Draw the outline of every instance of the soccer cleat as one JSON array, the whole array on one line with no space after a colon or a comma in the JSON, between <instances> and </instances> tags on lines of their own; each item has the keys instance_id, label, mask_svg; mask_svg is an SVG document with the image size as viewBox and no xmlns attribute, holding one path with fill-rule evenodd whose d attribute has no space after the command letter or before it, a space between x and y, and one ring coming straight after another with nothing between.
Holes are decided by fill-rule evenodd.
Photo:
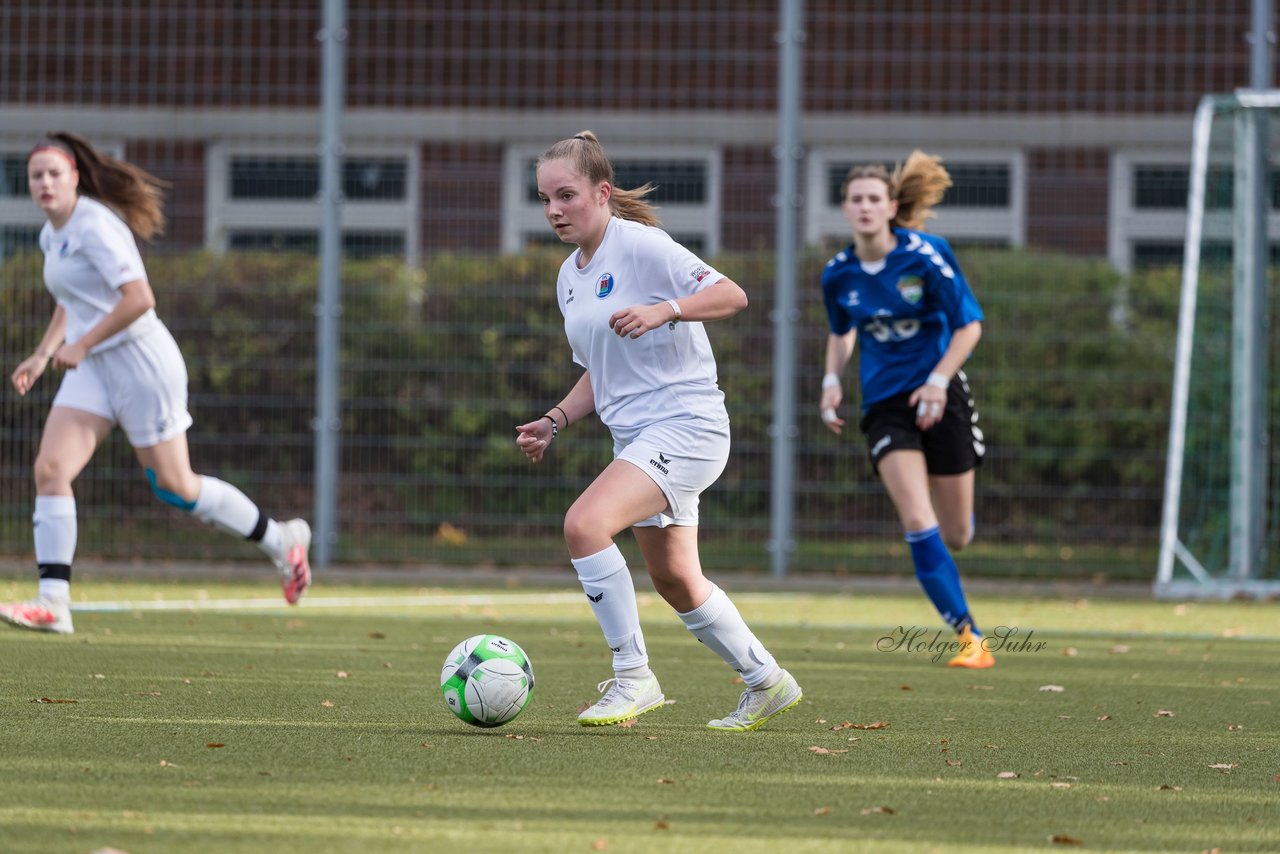
<instances>
[{"instance_id":1,"label":"soccer cleat","mask_svg":"<svg viewBox=\"0 0 1280 854\"><path fill-rule=\"evenodd\" d=\"M63 634L73 634L73 627L69 603L41 597L28 602L0 605L0 619L14 626L39 631Z\"/></svg>"},{"instance_id":2,"label":"soccer cleat","mask_svg":"<svg viewBox=\"0 0 1280 854\"><path fill-rule=\"evenodd\" d=\"M961 644L961 651L948 662L948 667L958 667L974 669L991 668L994 664L994 657L983 641L982 636L974 633L971 626L966 625L959 635L958 640Z\"/></svg>"},{"instance_id":3,"label":"soccer cleat","mask_svg":"<svg viewBox=\"0 0 1280 854\"><path fill-rule=\"evenodd\" d=\"M597 690L606 692L601 699L578 716L579 723L584 726L602 726L616 724L636 717L663 705L666 701L655 675L640 679L617 677L604 681L597 686Z\"/></svg>"},{"instance_id":4,"label":"soccer cleat","mask_svg":"<svg viewBox=\"0 0 1280 854\"><path fill-rule=\"evenodd\" d=\"M301 519L294 519L281 523L284 559L276 561L280 576L284 596L288 604L297 604L311 584L311 574L308 555L311 538L311 530L307 522Z\"/></svg>"},{"instance_id":5,"label":"soccer cleat","mask_svg":"<svg viewBox=\"0 0 1280 854\"><path fill-rule=\"evenodd\" d=\"M725 731L750 731L758 728L771 719L798 705L803 697L802 689L791 674L784 669L778 682L770 688L755 690L749 688L743 692L737 708L725 718L707 722L708 728Z\"/></svg>"}]
</instances>

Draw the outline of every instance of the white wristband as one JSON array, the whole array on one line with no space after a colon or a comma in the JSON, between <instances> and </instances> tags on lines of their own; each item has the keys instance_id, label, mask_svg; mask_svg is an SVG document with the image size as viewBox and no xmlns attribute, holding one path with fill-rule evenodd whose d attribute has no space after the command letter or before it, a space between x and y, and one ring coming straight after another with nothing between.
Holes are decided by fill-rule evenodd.
<instances>
[{"instance_id":1,"label":"white wristband","mask_svg":"<svg viewBox=\"0 0 1280 854\"><path fill-rule=\"evenodd\" d=\"M666 299L667 304L671 306L675 314L674 322L679 322L682 318L682 311L680 306L675 299Z\"/></svg>"},{"instance_id":2,"label":"white wristband","mask_svg":"<svg viewBox=\"0 0 1280 854\"><path fill-rule=\"evenodd\" d=\"M950 378L943 374L938 372L932 372L927 379L925 384L945 390L949 388L951 382Z\"/></svg>"},{"instance_id":3,"label":"white wristband","mask_svg":"<svg viewBox=\"0 0 1280 854\"><path fill-rule=\"evenodd\" d=\"M836 373L832 372L824 375L821 386L822 384L822 389L837 388L841 387L841 381L840 376Z\"/></svg>"}]
</instances>

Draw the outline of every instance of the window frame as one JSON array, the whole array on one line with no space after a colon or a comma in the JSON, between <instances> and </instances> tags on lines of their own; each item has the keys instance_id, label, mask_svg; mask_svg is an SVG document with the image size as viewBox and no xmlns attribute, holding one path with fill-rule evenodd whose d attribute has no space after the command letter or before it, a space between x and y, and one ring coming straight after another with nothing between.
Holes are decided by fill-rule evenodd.
<instances>
[{"instance_id":1,"label":"window frame","mask_svg":"<svg viewBox=\"0 0 1280 854\"><path fill-rule=\"evenodd\" d=\"M322 211L317 200L236 199L231 196L231 163L234 158L314 158L318 156L314 148L282 142L221 141L209 144L206 152L205 245L212 251L225 254L229 248L229 236L232 231L321 231ZM419 218L420 176L420 154L417 146L410 144L361 144L348 145L345 158L403 159L405 163L405 198L392 200L344 200L341 206L343 232L384 231L402 233L404 240L404 259L407 264L416 264L420 256Z\"/></svg>"},{"instance_id":2,"label":"window frame","mask_svg":"<svg viewBox=\"0 0 1280 854\"><path fill-rule=\"evenodd\" d=\"M942 157L944 164L1006 166L1009 171L1009 205L1003 208L964 206L945 204L935 209L936 217L929 220L925 229L959 245L969 240L1006 242L1012 248L1026 245L1026 155L1021 149L980 147L972 148L931 147L928 153ZM812 246L836 239L848 241L851 228L837 205L829 204L827 176L832 166L845 163L902 162L909 152L900 147L872 146L858 148L818 146L809 151L806 167L805 243Z\"/></svg>"},{"instance_id":3,"label":"window frame","mask_svg":"<svg viewBox=\"0 0 1280 854\"><path fill-rule=\"evenodd\" d=\"M719 253L721 245L721 206L723 163L721 150L714 146L609 146L608 154L614 165L626 161L704 161L706 168L705 201L701 204L662 204L657 207L662 229L676 237L694 235L704 241L700 256L713 257ZM550 231L540 203L529 202L526 197L525 162L539 158L546 146L511 145L506 148L503 157L503 183L501 249L506 254L518 254L528 246L526 238Z\"/></svg>"}]
</instances>

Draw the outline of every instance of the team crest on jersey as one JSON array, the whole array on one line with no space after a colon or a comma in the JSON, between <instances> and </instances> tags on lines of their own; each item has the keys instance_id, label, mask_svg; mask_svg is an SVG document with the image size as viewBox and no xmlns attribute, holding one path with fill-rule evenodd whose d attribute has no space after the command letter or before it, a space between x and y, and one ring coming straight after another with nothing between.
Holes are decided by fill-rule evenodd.
<instances>
[{"instance_id":1,"label":"team crest on jersey","mask_svg":"<svg viewBox=\"0 0 1280 854\"><path fill-rule=\"evenodd\" d=\"M64 240L59 248L59 258L65 258L69 253L69 239L64 239Z\"/></svg>"},{"instance_id":2,"label":"team crest on jersey","mask_svg":"<svg viewBox=\"0 0 1280 854\"><path fill-rule=\"evenodd\" d=\"M919 277L913 276L904 276L898 281L896 286L901 297L905 301L913 305L917 304L921 301L923 294L923 282Z\"/></svg>"},{"instance_id":3,"label":"team crest on jersey","mask_svg":"<svg viewBox=\"0 0 1280 854\"><path fill-rule=\"evenodd\" d=\"M610 295L614 288L615 280L611 273L606 273L600 276L596 284L596 296L602 299Z\"/></svg>"}]
</instances>

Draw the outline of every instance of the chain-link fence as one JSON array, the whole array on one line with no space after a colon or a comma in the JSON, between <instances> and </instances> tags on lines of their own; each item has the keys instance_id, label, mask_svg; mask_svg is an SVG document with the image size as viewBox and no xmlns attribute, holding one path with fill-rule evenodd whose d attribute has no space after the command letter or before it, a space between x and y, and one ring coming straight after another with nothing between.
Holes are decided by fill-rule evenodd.
<instances>
[{"instance_id":1,"label":"chain-link fence","mask_svg":"<svg viewBox=\"0 0 1280 854\"><path fill-rule=\"evenodd\" d=\"M562 511L608 459L609 443L599 424L574 425L543 464L531 468L513 446L514 426L552 405L575 379L552 293L564 250L549 233L531 182L533 158L553 141L591 127L612 155L622 187L654 181L665 227L748 290L750 309L710 328L735 430L730 468L703 501L704 562L716 568L768 566L772 384L796 384L794 569L855 573L900 569L907 549L857 436L830 437L816 415L825 325L818 285L822 263L849 235L838 205L840 179L851 163L900 161L915 147L943 156L955 181L930 228L952 240L988 318L969 371L989 441L979 479L978 542L963 560L969 574L1151 577L1158 531L1177 289L1192 111L1201 94L1247 84L1250 2L825 2L803 4L798 362L794 376L772 375L779 3L756 0L670 0L635 5L499 0L478 3L384 2L353 4L346 13L341 353L337 561L560 564ZM152 285L191 369L194 465L240 485L274 515L310 514L313 502L320 102L322 3L296 0L101 4L0 2L0 279L6 373L35 346L52 310L33 241L43 218L26 194L25 153L46 129L72 129L170 182L168 233L145 252ZM82 554L118 557L249 557L251 553L154 501L121 435L104 446L77 485ZM0 554L30 556L31 463L56 381L49 376L25 399L6 389L0 409Z\"/></svg>"}]
</instances>

